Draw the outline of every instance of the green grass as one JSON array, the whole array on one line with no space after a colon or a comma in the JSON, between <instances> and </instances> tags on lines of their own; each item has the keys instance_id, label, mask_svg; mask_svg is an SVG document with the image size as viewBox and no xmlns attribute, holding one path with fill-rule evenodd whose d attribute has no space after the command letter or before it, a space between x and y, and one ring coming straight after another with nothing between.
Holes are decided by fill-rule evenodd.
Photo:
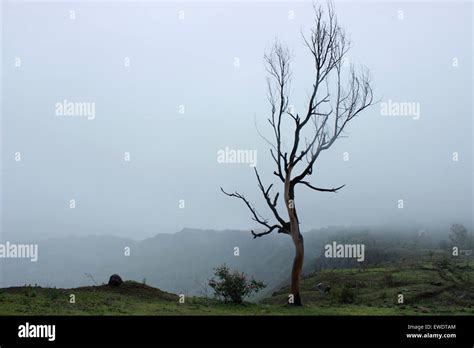
<instances>
[{"instance_id":1,"label":"green grass","mask_svg":"<svg viewBox=\"0 0 474 348\"><path fill-rule=\"evenodd\" d=\"M63 289L32 287L20 287L0 289L0 315L344 315L474 315L474 262L460 262L452 260L443 264L439 258L434 258L363 269L328 269L316 272L303 279L301 285L304 307L295 307L286 305L289 288L282 288L260 303L246 303L242 305L225 304L213 299L198 297L186 297L184 304L179 302L179 296L137 282L127 281L118 288L105 285L70 289ZM314 287L320 282L331 285L330 293L322 293ZM404 304L398 304L396 296L401 292L404 296ZM70 303L70 294L75 294L75 303ZM352 295L347 298L343 296L344 292Z\"/></svg>"},{"instance_id":2,"label":"green grass","mask_svg":"<svg viewBox=\"0 0 474 348\"><path fill-rule=\"evenodd\" d=\"M150 288L146 291L149 296L145 296L136 285L141 285L133 282L128 282L122 288L118 289L106 286L71 289L58 289L27 287L4 289L0 295L0 315L362 315L366 314L375 315L392 315L415 314L412 309L388 308L373 308L365 306L353 305L319 306L313 305L297 308L286 305L278 305L246 303L242 305L225 304L216 300L193 297L187 298L184 304L179 304L177 295L165 298L151 295L151 289L161 292L157 289ZM70 294L76 294L76 304L69 303ZM134 292L127 291L129 286L135 288Z\"/></svg>"}]
</instances>

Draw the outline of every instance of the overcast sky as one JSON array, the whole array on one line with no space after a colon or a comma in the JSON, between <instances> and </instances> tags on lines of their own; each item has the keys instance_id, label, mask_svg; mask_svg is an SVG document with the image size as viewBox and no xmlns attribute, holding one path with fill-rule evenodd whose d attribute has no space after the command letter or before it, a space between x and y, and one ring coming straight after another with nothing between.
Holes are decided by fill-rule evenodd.
<instances>
[{"instance_id":1,"label":"overcast sky","mask_svg":"<svg viewBox=\"0 0 474 348\"><path fill-rule=\"evenodd\" d=\"M263 135L272 136L266 120L270 113L266 92L263 56L276 38L288 45L292 53L292 103L297 113L305 109L314 74L311 59L300 35L313 25L312 2L206 2L182 3L154 2L94 2L67 4L59 2L2 2L3 35L2 40L2 239L32 239L74 235L107 234L140 239L159 233L177 232L184 227L219 229L247 229L256 227L243 203L224 196L218 188L244 193L265 216L270 217L258 190L250 164L218 163L217 152L223 149L257 150L257 166L265 183L281 187L272 174L274 170L266 142L256 133L255 122ZM302 230L331 225L370 225L384 223L415 223L431 226L456 222L471 223L472 211L472 3L427 3L336 2L338 19L353 41L348 61L370 69L377 103L349 125L347 136L319 158L310 182L323 187L346 185L337 195L297 189L296 203ZM57 104L63 101L95 103L94 118L57 115ZM382 102L418 102L420 117L381 115ZM453 152L459 153L459 161L453 161ZM125 152L130 153L130 162L124 160ZM349 153L349 161L344 161L343 152ZM397 208L400 198L404 203L403 209ZM71 199L75 199L75 209L70 208ZM15 153L20 153L21 161L15 160Z\"/></svg>"}]
</instances>

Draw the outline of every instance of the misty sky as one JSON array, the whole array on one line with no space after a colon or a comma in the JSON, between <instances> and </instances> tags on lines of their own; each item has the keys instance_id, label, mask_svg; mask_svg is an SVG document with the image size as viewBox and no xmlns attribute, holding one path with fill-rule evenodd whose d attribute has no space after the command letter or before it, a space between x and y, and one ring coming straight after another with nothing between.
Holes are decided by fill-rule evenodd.
<instances>
[{"instance_id":1,"label":"misty sky","mask_svg":"<svg viewBox=\"0 0 474 348\"><path fill-rule=\"evenodd\" d=\"M3 2L2 7L3 34L2 39L2 239L7 240L76 235L107 234L140 239L160 233L176 232L185 227L219 229L247 229L256 227L243 203L224 196L218 187L245 194L265 216L271 217L257 188L252 168L247 164L217 163L217 152L224 148L257 150L257 166L265 183L277 183L267 145L255 130L255 119L261 133L272 136L266 120L270 113L266 92L263 56L277 38L292 50L292 101L297 113L305 109L314 74L311 58L303 44L300 31L307 32L313 23L312 2L177 2L94 2L65 4L60 2ZM370 70L377 101L414 102L420 104L420 118L381 115L379 102L350 123L347 135L319 158L310 182L323 187L347 186L337 194L309 191L300 186L295 195L302 230L331 225L368 225L384 223L415 223L433 226L441 223L470 222L472 215L472 3L419 3L337 2L336 7L339 21L351 38L350 62L366 66ZM55 104L64 100L95 103L95 118L57 116ZM398 199L404 199L404 209L397 209ZM459 152L459 162L452 161L453 152ZM69 208L70 199L76 200L76 209ZM124 161L124 152L130 152L130 162ZM21 152L21 161L15 161L15 152ZM349 161L343 161L343 152L349 152Z\"/></svg>"}]
</instances>

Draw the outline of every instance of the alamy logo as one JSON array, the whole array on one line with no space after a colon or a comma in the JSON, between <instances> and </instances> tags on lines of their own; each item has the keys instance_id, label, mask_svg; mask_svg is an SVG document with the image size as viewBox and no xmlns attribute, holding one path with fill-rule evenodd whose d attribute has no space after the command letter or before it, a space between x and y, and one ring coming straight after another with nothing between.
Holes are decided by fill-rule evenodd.
<instances>
[{"instance_id":1,"label":"alamy logo","mask_svg":"<svg viewBox=\"0 0 474 348\"><path fill-rule=\"evenodd\" d=\"M8 241L4 244L0 244L0 258L29 258L31 262L36 262L38 259L38 244L13 244Z\"/></svg>"},{"instance_id":2,"label":"alamy logo","mask_svg":"<svg viewBox=\"0 0 474 348\"><path fill-rule=\"evenodd\" d=\"M335 241L331 244L325 244L325 258L356 258L358 262L363 262L365 259L365 244L339 244Z\"/></svg>"},{"instance_id":3,"label":"alamy logo","mask_svg":"<svg viewBox=\"0 0 474 348\"><path fill-rule=\"evenodd\" d=\"M46 338L50 341L55 341L55 325L41 325L29 324L29 322L24 323L26 324L18 326L18 337L23 338Z\"/></svg>"},{"instance_id":4,"label":"alamy logo","mask_svg":"<svg viewBox=\"0 0 474 348\"><path fill-rule=\"evenodd\" d=\"M381 107L380 112L382 116L407 116L411 117L415 120L419 119L421 115L420 110L420 103L416 102L396 102L389 99L387 102L382 102L380 106Z\"/></svg>"},{"instance_id":5,"label":"alamy logo","mask_svg":"<svg viewBox=\"0 0 474 348\"><path fill-rule=\"evenodd\" d=\"M252 167L256 167L257 163L257 150L247 150L239 149L237 150L226 147L225 149L221 149L217 151L217 163L241 163L248 164Z\"/></svg>"},{"instance_id":6,"label":"alamy logo","mask_svg":"<svg viewBox=\"0 0 474 348\"><path fill-rule=\"evenodd\" d=\"M72 102L65 99L61 102L57 102L55 105L55 112L56 116L66 116L85 117L89 120L94 120L96 113L95 102Z\"/></svg>"}]
</instances>

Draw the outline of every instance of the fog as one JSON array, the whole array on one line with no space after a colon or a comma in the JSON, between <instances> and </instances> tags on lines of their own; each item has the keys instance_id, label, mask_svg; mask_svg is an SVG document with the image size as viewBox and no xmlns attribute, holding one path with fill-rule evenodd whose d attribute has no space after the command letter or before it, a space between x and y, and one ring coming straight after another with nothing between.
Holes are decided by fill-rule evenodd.
<instances>
[{"instance_id":1,"label":"fog","mask_svg":"<svg viewBox=\"0 0 474 348\"><path fill-rule=\"evenodd\" d=\"M245 194L266 218L271 216L258 189L250 163L219 163L218 152L226 149L257 150L257 166L266 185L272 182L281 190L267 144L257 133L272 136L266 119L270 116L263 56L277 38L288 45L292 53L292 103L297 113L306 109L314 74L311 58L300 34L309 30L314 21L311 2L175 2L75 2L2 2L2 172L1 203L3 240L33 240L64 236L111 235L138 240L161 233L173 233L186 227L208 229L248 229L257 227L243 203L223 195L219 187ZM310 182L323 187L346 185L339 193L315 192L299 186L295 194L302 231L333 225L413 224L435 226L458 222L471 225L473 211L472 142L472 3L422 3L336 2L337 18L352 40L349 62L369 68L377 102L350 124L346 135L318 159ZM95 103L89 117L58 115L58 103L68 102ZM380 111L387 102L418 104L419 116L387 116Z\"/></svg>"}]
</instances>

